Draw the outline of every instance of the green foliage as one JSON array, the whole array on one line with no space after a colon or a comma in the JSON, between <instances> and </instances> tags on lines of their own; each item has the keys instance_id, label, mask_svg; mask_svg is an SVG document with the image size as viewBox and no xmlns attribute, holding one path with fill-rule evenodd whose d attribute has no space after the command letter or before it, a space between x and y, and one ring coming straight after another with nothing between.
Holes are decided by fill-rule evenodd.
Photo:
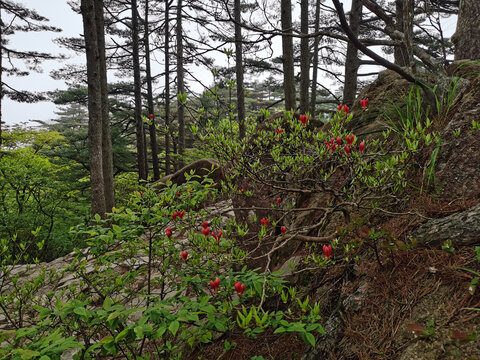
<instances>
[{"instance_id":1,"label":"green foliage","mask_svg":"<svg viewBox=\"0 0 480 360\"><path fill-rule=\"evenodd\" d=\"M263 274L242 265L246 254L236 246L234 239L237 224L233 221L225 224L218 218L212 217L204 210L198 210L204 202L214 200L217 194L212 181L187 174L188 182L181 186L169 184L159 193L150 188L135 193L126 206L117 208L106 221L96 217L94 225L79 225L70 232L74 241L88 243L88 251L79 250L68 270L72 272L76 281L62 291L48 294L48 301L40 302L36 295L38 289L56 278L45 271L33 283L36 287L21 291L24 286L20 277L5 276L6 283L19 286L7 286L2 292L0 309L17 309L8 313L16 329L6 334L0 356L15 356L25 349L30 349L29 358L38 359L45 355L41 351L46 343L52 343L50 358L57 358L62 349L58 345L81 350L78 356L86 359L113 356L135 359L154 353L160 358L171 359L180 358L185 350L181 343L193 346L214 341L216 337L238 326L249 336L255 337L270 326L278 333L296 333L309 344L314 345L316 332L322 332L318 304L311 304L308 299L297 299L292 290L287 312L262 307L266 300L286 291L283 280L276 274ZM37 324L28 326L20 320L22 310L14 305L29 304L29 317L37 318ZM234 284L238 281L245 285L245 292L237 295ZM204 233L200 224L208 218L209 230ZM217 278L220 284L217 290L208 284ZM71 340L79 333L82 340L81 344ZM216 238L210 235L210 231L218 234L221 229L223 235ZM184 259L179 255L182 250L188 252L188 258ZM297 313L292 310L300 302L302 310ZM122 267L128 267L128 272L118 271ZM53 339L35 334L48 334ZM226 351L234 344L226 344Z\"/></svg>"},{"instance_id":2,"label":"green foliage","mask_svg":"<svg viewBox=\"0 0 480 360\"><path fill-rule=\"evenodd\" d=\"M70 184L63 181L63 174L68 173L70 168L67 164L61 166L56 164L43 154L46 150L50 148L52 143L60 139L60 135L55 132L19 130L8 134L6 140L8 150L0 156L0 205L2 209L2 215L0 221L0 239L7 239L8 252L13 258L17 258L17 254L24 248L30 257L42 260L51 259L70 251L73 247L68 238L68 230L71 226L80 222L86 208L78 201L79 193L73 189ZM41 252L34 246L36 242L42 243Z\"/></svg>"}]
</instances>

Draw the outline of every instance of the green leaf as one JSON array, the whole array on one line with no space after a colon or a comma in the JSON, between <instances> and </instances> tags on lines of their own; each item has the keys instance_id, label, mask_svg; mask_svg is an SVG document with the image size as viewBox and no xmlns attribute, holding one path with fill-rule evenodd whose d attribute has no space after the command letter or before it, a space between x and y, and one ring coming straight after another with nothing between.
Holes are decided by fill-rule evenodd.
<instances>
[{"instance_id":1,"label":"green leaf","mask_svg":"<svg viewBox=\"0 0 480 360\"><path fill-rule=\"evenodd\" d=\"M176 319L175 321L171 322L169 326L169 331L173 334L171 335L176 336L177 331L179 330L180 324Z\"/></svg>"},{"instance_id":2,"label":"green leaf","mask_svg":"<svg viewBox=\"0 0 480 360\"><path fill-rule=\"evenodd\" d=\"M77 307L74 309L74 313L81 316L88 317L89 314L88 313L87 309L86 309L83 307Z\"/></svg>"},{"instance_id":3,"label":"green leaf","mask_svg":"<svg viewBox=\"0 0 480 360\"><path fill-rule=\"evenodd\" d=\"M305 333L305 337L308 343L313 347L315 346L315 338L311 333L307 332Z\"/></svg>"},{"instance_id":4,"label":"green leaf","mask_svg":"<svg viewBox=\"0 0 480 360\"><path fill-rule=\"evenodd\" d=\"M136 326L134 330L135 333L138 339L142 339L143 337L143 326Z\"/></svg>"},{"instance_id":5,"label":"green leaf","mask_svg":"<svg viewBox=\"0 0 480 360\"><path fill-rule=\"evenodd\" d=\"M130 329L128 328L126 328L120 332L115 338L115 343L117 343L121 341L126 338Z\"/></svg>"}]
</instances>

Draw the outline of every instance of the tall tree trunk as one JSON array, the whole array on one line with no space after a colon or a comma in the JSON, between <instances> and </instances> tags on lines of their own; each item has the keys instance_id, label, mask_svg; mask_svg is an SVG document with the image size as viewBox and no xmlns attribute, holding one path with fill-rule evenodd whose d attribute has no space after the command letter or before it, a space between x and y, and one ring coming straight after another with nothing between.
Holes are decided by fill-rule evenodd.
<instances>
[{"instance_id":1,"label":"tall tree trunk","mask_svg":"<svg viewBox=\"0 0 480 360\"><path fill-rule=\"evenodd\" d=\"M296 92L295 87L294 64L293 48L292 27L292 19L291 0L281 0L281 11L282 41L283 60L284 82L285 106L285 110L296 110Z\"/></svg>"},{"instance_id":2,"label":"tall tree trunk","mask_svg":"<svg viewBox=\"0 0 480 360\"><path fill-rule=\"evenodd\" d=\"M153 177L155 181L160 179L160 175L158 157L158 153L156 133L155 118L154 114L153 91L152 87L151 64L150 54L149 31L149 23L148 19L149 11L149 0L145 0L145 35L144 39L145 47L145 58L147 90L147 98L148 110L149 114L153 115L153 118L149 119L149 126L150 144L152 156Z\"/></svg>"},{"instance_id":3,"label":"tall tree trunk","mask_svg":"<svg viewBox=\"0 0 480 360\"><path fill-rule=\"evenodd\" d=\"M110 128L109 108L108 99L108 88L106 64L105 45L105 37L104 14L103 8L104 4L104 0L95 1L96 22L97 26L96 29L97 35L100 70L101 104L102 112L101 116L102 120L102 154L105 201L106 211L111 212L115 205L114 181L113 168L113 157L112 142Z\"/></svg>"},{"instance_id":4,"label":"tall tree trunk","mask_svg":"<svg viewBox=\"0 0 480 360\"><path fill-rule=\"evenodd\" d=\"M304 113L308 112L309 106L308 102L309 86L310 55L309 50L309 40L306 36L301 39L300 50L300 64L301 68L300 79L300 113L304 114ZM308 0L301 0L301 30L302 34L308 34Z\"/></svg>"},{"instance_id":5,"label":"tall tree trunk","mask_svg":"<svg viewBox=\"0 0 480 360\"><path fill-rule=\"evenodd\" d=\"M314 38L313 65L312 78L312 85L310 105L310 113L313 118L315 118L316 114L317 80L318 76L318 68L319 58L318 53L319 49L319 43L322 37L318 36ZM315 19L315 33L318 33L320 28L320 12L321 2L320 0L316 0Z\"/></svg>"},{"instance_id":6,"label":"tall tree trunk","mask_svg":"<svg viewBox=\"0 0 480 360\"><path fill-rule=\"evenodd\" d=\"M480 1L476 0L460 0L460 4L457 23L456 32L451 38L455 45L455 60L469 59L472 60L480 60Z\"/></svg>"},{"instance_id":7,"label":"tall tree trunk","mask_svg":"<svg viewBox=\"0 0 480 360\"><path fill-rule=\"evenodd\" d=\"M169 0L165 0L165 45L164 49L165 59L165 132L165 173L166 175L170 174L170 165L171 161L170 156L170 72L169 37L169 10L170 12L169 4Z\"/></svg>"},{"instance_id":8,"label":"tall tree trunk","mask_svg":"<svg viewBox=\"0 0 480 360\"><path fill-rule=\"evenodd\" d=\"M358 49L350 41L347 46L347 52L345 66L345 76L343 96L343 102L349 106L352 106L356 97L357 87L358 71L360 64L358 53ZM355 37L358 38L362 16L362 0L352 0L352 3L350 15L350 27Z\"/></svg>"},{"instance_id":9,"label":"tall tree trunk","mask_svg":"<svg viewBox=\"0 0 480 360\"><path fill-rule=\"evenodd\" d=\"M179 157L178 162L178 168L182 168L184 165L185 139L185 124L184 103L180 98L185 94L184 81L183 56L183 40L182 17L182 0L177 0L177 27L176 31L177 49L177 116L179 124L178 133L178 153Z\"/></svg>"},{"instance_id":10,"label":"tall tree trunk","mask_svg":"<svg viewBox=\"0 0 480 360\"><path fill-rule=\"evenodd\" d=\"M139 179L147 180L146 154L145 143L144 126L142 118L141 80L140 72L139 51L138 25L137 4L137 0L131 0L132 16L132 53L133 61L134 83L134 115L136 126L137 157Z\"/></svg>"},{"instance_id":11,"label":"tall tree trunk","mask_svg":"<svg viewBox=\"0 0 480 360\"><path fill-rule=\"evenodd\" d=\"M243 62L243 53L241 23L241 13L240 0L235 0L234 5L235 29L236 73L237 97L237 114L239 125L239 138L242 139L245 137L246 128L245 130L245 118L246 114L245 107L244 75Z\"/></svg>"},{"instance_id":12,"label":"tall tree trunk","mask_svg":"<svg viewBox=\"0 0 480 360\"><path fill-rule=\"evenodd\" d=\"M404 43L399 46L395 46L394 51L394 60L395 64L404 67L414 67L414 62L412 49L413 33L414 0L395 0L396 10L396 30L404 34Z\"/></svg>"},{"instance_id":13,"label":"tall tree trunk","mask_svg":"<svg viewBox=\"0 0 480 360\"><path fill-rule=\"evenodd\" d=\"M100 72L100 59L96 27L97 25L94 0L81 0L81 10L83 22L86 52L88 91L88 100L89 122L88 130L89 150L89 161L91 184L91 192L92 214L98 214L104 218L106 210L104 186L102 147L102 120Z\"/></svg>"},{"instance_id":14,"label":"tall tree trunk","mask_svg":"<svg viewBox=\"0 0 480 360\"><path fill-rule=\"evenodd\" d=\"M1 1L0 4L0 146L1 148L3 139L2 128L2 113L3 91L3 82L2 77L3 73L2 69L3 43L3 22L1 16Z\"/></svg>"}]
</instances>

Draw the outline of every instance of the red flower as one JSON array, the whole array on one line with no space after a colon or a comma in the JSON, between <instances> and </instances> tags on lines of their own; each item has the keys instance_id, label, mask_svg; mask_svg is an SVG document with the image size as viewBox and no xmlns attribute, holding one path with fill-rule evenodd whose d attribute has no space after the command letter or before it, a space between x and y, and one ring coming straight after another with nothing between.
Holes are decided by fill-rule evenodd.
<instances>
[{"instance_id":1,"label":"red flower","mask_svg":"<svg viewBox=\"0 0 480 360\"><path fill-rule=\"evenodd\" d=\"M276 200L278 205L280 205L282 201L283 200L279 197L278 196L277 200Z\"/></svg>"},{"instance_id":2,"label":"red flower","mask_svg":"<svg viewBox=\"0 0 480 360\"><path fill-rule=\"evenodd\" d=\"M360 100L360 104L363 110L365 110L367 108L369 101L369 99L367 98L363 100Z\"/></svg>"},{"instance_id":3,"label":"red flower","mask_svg":"<svg viewBox=\"0 0 480 360\"><path fill-rule=\"evenodd\" d=\"M338 107L338 111L342 111L346 114L348 114L350 109L347 105L340 104Z\"/></svg>"},{"instance_id":4,"label":"red flower","mask_svg":"<svg viewBox=\"0 0 480 360\"><path fill-rule=\"evenodd\" d=\"M186 261L188 257L188 252L184 251L180 252L180 254L183 260Z\"/></svg>"},{"instance_id":5,"label":"red flower","mask_svg":"<svg viewBox=\"0 0 480 360\"><path fill-rule=\"evenodd\" d=\"M151 121L154 117L154 115L153 114L149 114L149 118Z\"/></svg>"},{"instance_id":6,"label":"red flower","mask_svg":"<svg viewBox=\"0 0 480 360\"><path fill-rule=\"evenodd\" d=\"M143 193L144 192L140 191L140 196L143 197Z\"/></svg>"},{"instance_id":7,"label":"red flower","mask_svg":"<svg viewBox=\"0 0 480 360\"><path fill-rule=\"evenodd\" d=\"M182 212L178 212L178 215L181 220L185 214L185 210L180 211Z\"/></svg>"},{"instance_id":8,"label":"red flower","mask_svg":"<svg viewBox=\"0 0 480 360\"><path fill-rule=\"evenodd\" d=\"M242 194L246 191L242 188L241 191Z\"/></svg>"},{"instance_id":9,"label":"red flower","mask_svg":"<svg viewBox=\"0 0 480 360\"><path fill-rule=\"evenodd\" d=\"M332 249L331 245L324 245L323 248L323 252L325 256L327 259L331 256L332 250Z\"/></svg>"},{"instance_id":10,"label":"red flower","mask_svg":"<svg viewBox=\"0 0 480 360\"><path fill-rule=\"evenodd\" d=\"M268 226L269 220L265 218L262 218L261 221L262 225L266 227Z\"/></svg>"},{"instance_id":11,"label":"red flower","mask_svg":"<svg viewBox=\"0 0 480 360\"><path fill-rule=\"evenodd\" d=\"M218 244L220 239L221 239L222 235L222 230L217 234L215 234L212 230L211 234L215 239L217 244Z\"/></svg>"},{"instance_id":12,"label":"red flower","mask_svg":"<svg viewBox=\"0 0 480 360\"><path fill-rule=\"evenodd\" d=\"M282 235L285 235L287 229L286 226L282 226L280 230L281 230Z\"/></svg>"},{"instance_id":13,"label":"red flower","mask_svg":"<svg viewBox=\"0 0 480 360\"><path fill-rule=\"evenodd\" d=\"M177 197L180 197L181 195L179 191L177 191Z\"/></svg>"},{"instance_id":14,"label":"red flower","mask_svg":"<svg viewBox=\"0 0 480 360\"><path fill-rule=\"evenodd\" d=\"M347 146L349 145L345 145L344 150L347 155L350 154L350 150L351 151L349 147Z\"/></svg>"},{"instance_id":15,"label":"red flower","mask_svg":"<svg viewBox=\"0 0 480 360\"><path fill-rule=\"evenodd\" d=\"M204 228L208 228L208 224L209 225L207 221L205 221L201 223L201 226Z\"/></svg>"},{"instance_id":16,"label":"red flower","mask_svg":"<svg viewBox=\"0 0 480 360\"><path fill-rule=\"evenodd\" d=\"M352 133L351 135L347 135L346 138L347 143L348 145L352 145L354 141L355 137Z\"/></svg>"},{"instance_id":17,"label":"red flower","mask_svg":"<svg viewBox=\"0 0 480 360\"><path fill-rule=\"evenodd\" d=\"M176 211L172 214L172 218L175 222L177 219L177 215L178 217L179 213L180 212Z\"/></svg>"},{"instance_id":18,"label":"red flower","mask_svg":"<svg viewBox=\"0 0 480 360\"><path fill-rule=\"evenodd\" d=\"M342 141L340 137L337 137L336 139L336 143L340 146L342 142Z\"/></svg>"},{"instance_id":19,"label":"red flower","mask_svg":"<svg viewBox=\"0 0 480 360\"><path fill-rule=\"evenodd\" d=\"M202 231L202 233L206 236L208 236L210 234L210 230L209 227L205 227Z\"/></svg>"},{"instance_id":20,"label":"red flower","mask_svg":"<svg viewBox=\"0 0 480 360\"><path fill-rule=\"evenodd\" d=\"M166 233L167 237L171 238L170 237L172 236L173 232L171 228L169 227L166 228Z\"/></svg>"},{"instance_id":21,"label":"red flower","mask_svg":"<svg viewBox=\"0 0 480 360\"><path fill-rule=\"evenodd\" d=\"M359 152L363 152L365 148L365 143L363 142L362 141L359 145Z\"/></svg>"},{"instance_id":22,"label":"red flower","mask_svg":"<svg viewBox=\"0 0 480 360\"><path fill-rule=\"evenodd\" d=\"M220 279L218 278L216 278L215 281L210 281L210 287L215 291L217 291L219 287L220 283Z\"/></svg>"},{"instance_id":23,"label":"red flower","mask_svg":"<svg viewBox=\"0 0 480 360\"><path fill-rule=\"evenodd\" d=\"M306 115L301 115L299 116L300 122L304 125L306 125L308 121L308 116Z\"/></svg>"},{"instance_id":24,"label":"red flower","mask_svg":"<svg viewBox=\"0 0 480 360\"><path fill-rule=\"evenodd\" d=\"M281 134L281 132L282 134L284 130L282 129L284 128L279 128L281 129L277 129L275 130L277 135Z\"/></svg>"},{"instance_id":25,"label":"red flower","mask_svg":"<svg viewBox=\"0 0 480 360\"><path fill-rule=\"evenodd\" d=\"M236 282L234 285L235 290L236 290L239 296L243 295L243 294L245 290L245 284L241 284L240 282Z\"/></svg>"}]
</instances>

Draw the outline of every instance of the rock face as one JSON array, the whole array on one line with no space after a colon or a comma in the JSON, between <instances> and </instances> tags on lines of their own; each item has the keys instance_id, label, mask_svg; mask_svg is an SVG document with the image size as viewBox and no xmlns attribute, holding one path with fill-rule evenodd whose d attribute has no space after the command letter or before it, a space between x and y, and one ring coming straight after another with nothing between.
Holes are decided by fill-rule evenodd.
<instances>
[{"instance_id":1,"label":"rock face","mask_svg":"<svg viewBox=\"0 0 480 360\"><path fill-rule=\"evenodd\" d=\"M440 189L440 195L445 201L454 202L461 200L478 198L480 194L480 183L479 179L480 167L480 129L472 130L472 121L480 121L480 64L456 62L451 65L450 72L454 76L462 77L464 84L454 97L454 101L451 110L440 118L443 130L441 134L442 144L436 163L437 182Z\"/></svg>"}]
</instances>

